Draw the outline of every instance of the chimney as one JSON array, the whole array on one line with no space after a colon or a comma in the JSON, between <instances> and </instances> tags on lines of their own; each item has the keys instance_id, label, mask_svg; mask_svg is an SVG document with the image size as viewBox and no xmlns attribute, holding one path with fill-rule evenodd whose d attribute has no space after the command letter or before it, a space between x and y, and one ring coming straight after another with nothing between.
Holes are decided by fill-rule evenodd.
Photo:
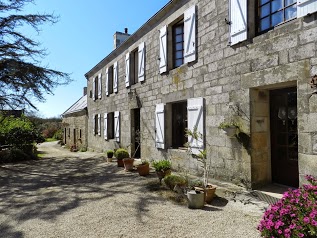
<instances>
[{"instance_id":1,"label":"chimney","mask_svg":"<svg viewBox=\"0 0 317 238\"><path fill-rule=\"evenodd\" d=\"M87 87L84 87L83 90L83 96L87 95Z\"/></svg>"},{"instance_id":2,"label":"chimney","mask_svg":"<svg viewBox=\"0 0 317 238\"><path fill-rule=\"evenodd\" d=\"M124 32L115 32L114 37L113 35L114 41L114 49L115 49L125 41L130 35L129 33L128 35L128 28L124 28Z\"/></svg>"}]
</instances>

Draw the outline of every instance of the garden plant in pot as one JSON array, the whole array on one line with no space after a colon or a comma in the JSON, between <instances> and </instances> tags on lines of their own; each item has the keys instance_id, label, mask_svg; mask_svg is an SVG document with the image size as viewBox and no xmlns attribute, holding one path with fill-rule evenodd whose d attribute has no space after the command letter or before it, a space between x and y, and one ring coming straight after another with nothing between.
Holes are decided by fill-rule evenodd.
<instances>
[{"instance_id":1,"label":"garden plant in pot","mask_svg":"<svg viewBox=\"0 0 317 238\"><path fill-rule=\"evenodd\" d=\"M150 170L149 163L148 161L144 160L142 160L141 165L140 163L137 167L137 170L140 176L144 176L148 175Z\"/></svg>"},{"instance_id":2,"label":"garden plant in pot","mask_svg":"<svg viewBox=\"0 0 317 238\"><path fill-rule=\"evenodd\" d=\"M225 121L223 122L219 125L219 129L222 129L227 136L230 137L235 137L237 134L237 130L239 129L239 125L235 122L234 121L226 122Z\"/></svg>"},{"instance_id":3,"label":"garden plant in pot","mask_svg":"<svg viewBox=\"0 0 317 238\"><path fill-rule=\"evenodd\" d=\"M118 167L124 167L124 162L122 161L126 158L129 158L129 154L127 150L123 148L120 148L116 150L115 154L116 160L117 158L117 163Z\"/></svg>"},{"instance_id":4,"label":"garden plant in pot","mask_svg":"<svg viewBox=\"0 0 317 238\"><path fill-rule=\"evenodd\" d=\"M166 176L171 174L171 162L169 160L165 160L165 159L163 160L155 161L154 160L152 164L155 170L161 184L162 179Z\"/></svg>"},{"instance_id":5,"label":"garden plant in pot","mask_svg":"<svg viewBox=\"0 0 317 238\"><path fill-rule=\"evenodd\" d=\"M108 150L106 151L107 157L107 162L112 162L113 154L114 156L114 151L112 150Z\"/></svg>"},{"instance_id":6,"label":"garden plant in pot","mask_svg":"<svg viewBox=\"0 0 317 238\"><path fill-rule=\"evenodd\" d=\"M210 158L208 162L206 149L201 150L200 149L198 154L192 155L192 148L190 143L188 143L187 146L192 157L193 155L197 160L197 161L201 163L201 166L203 170L203 182L202 186L195 186L194 188L197 193L197 191L204 192L204 198L206 203L210 203L214 197L217 186L213 185L208 182L210 167ZM191 137L194 141L195 140L202 142L203 140L201 133L197 132L197 127L195 127L193 131L189 130L186 131L186 135Z\"/></svg>"},{"instance_id":7,"label":"garden plant in pot","mask_svg":"<svg viewBox=\"0 0 317 238\"><path fill-rule=\"evenodd\" d=\"M165 176L163 180L167 187L168 187L172 190L176 189L175 188L175 186L178 186L180 188L184 188L186 187L188 183L187 184L187 179L182 176L178 175L170 174L172 175L169 175Z\"/></svg>"}]
</instances>

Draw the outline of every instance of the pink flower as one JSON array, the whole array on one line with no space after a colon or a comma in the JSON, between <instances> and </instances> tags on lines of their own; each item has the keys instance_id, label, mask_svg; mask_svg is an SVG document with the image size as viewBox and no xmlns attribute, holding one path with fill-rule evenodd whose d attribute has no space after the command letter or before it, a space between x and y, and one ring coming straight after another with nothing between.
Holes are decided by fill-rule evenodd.
<instances>
[{"instance_id":1,"label":"pink flower","mask_svg":"<svg viewBox=\"0 0 317 238\"><path fill-rule=\"evenodd\" d=\"M304 217L303 221L305 222L303 223L307 223L305 224L310 223L310 218L308 217Z\"/></svg>"}]
</instances>

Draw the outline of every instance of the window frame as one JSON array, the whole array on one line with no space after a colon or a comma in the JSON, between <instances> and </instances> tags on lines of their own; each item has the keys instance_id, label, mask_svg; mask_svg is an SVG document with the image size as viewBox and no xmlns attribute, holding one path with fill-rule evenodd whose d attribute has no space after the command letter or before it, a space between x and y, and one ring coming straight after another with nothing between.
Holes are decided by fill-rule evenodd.
<instances>
[{"instance_id":1,"label":"window frame","mask_svg":"<svg viewBox=\"0 0 317 238\"><path fill-rule=\"evenodd\" d=\"M98 76L96 76L95 78L94 85L95 83L94 88L94 100L97 100L98 98L98 85L99 87L98 83L98 79L99 81Z\"/></svg>"},{"instance_id":2,"label":"window frame","mask_svg":"<svg viewBox=\"0 0 317 238\"><path fill-rule=\"evenodd\" d=\"M172 58L173 59L172 64L172 68L174 69L179 67L184 64L184 58L185 60L184 53L184 20L183 18L171 26L172 36ZM176 47L178 43L181 43L182 47L182 49L181 50L177 50ZM182 41L177 42L176 39L179 35L183 36L182 37ZM181 52L179 51L183 52L182 53L180 58L177 57L177 52ZM179 34L176 33L177 29L181 29L182 30L181 34ZM178 61L176 60L181 60L181 64L178 65L176 62Z\"/></svg>"},{"instance_id":3,"label":"window frame","mask_svg":"<svg viewBox=\"0 0 317 238\"><path fill-rule=\"evenodd\" d=\"M114 112L109 112L111 113L107 113L107 140L114 139L115 139L115 127Z\"/></svg>"},{"instance_id":4,"label":"window frame","mask_svg":"<svg viewBox=\"0 0 317 238\"><path fill-rule=\"evenodd\" d=\"M296 14L295 13L295 17L285 20L286 9L288 9L294 6L296 6L296 13L297 11L297 1L295 1L289 5L285 7L285 2L288 0L282 0L282 2L283 6L279 9L275 11L272 11L272 4L273 0L267 0L269 1L261 5L261 0L257 0L256 7L255 5L256 25L256 34L259 35L267 32L282 24L284 24L297 18ZM275 13L282 12L283 18L283 19L280 23L273 25L272 24L272 15L277 14ZM265 30L261 30L261 20L266 19L264 18L269 18L269 22L270 26L266 29ZM269 14L262 17L260 16L261 14L261 8L266 5L270 5L269 8Z\"/></svg>"},{"instance_id":5,"label":"window frame","mask_svg":"<svg viewBox=\"0 0 317 238\"><path fill-rule=\"evenodd\" d=\"M137 48L130 52L130 73L129 71L130 77L130 86L133 85L137 84L139 82L138 75L138 66L139 68L138 59L138 46Z\"/></svg>"},{"instance_id":6,"label":"window frame","mask_svg":"<svg viewBox=\"0 0 317 238\"><path fill-rule=\"evenodd\" d=\"M108 95L112 94L114 92L113 88L114 82L114 65L112 65L108 67L108 83L107 85Z\"/></svg>"},{"instance_id":7,"label":"window frame","mask_svg":"<svg viewBox=\"0 0 317 238\"><path fill-rule=\"evenodd\" d=\"M187 143L187 139L185 131L186 128L188 128L188 119L187 104L187 100L183 100L185 101L180 101L171 103L171 117L172 121L171 140L171 147L174 149L180 149L185 148L185 144ZM180 126L180 130L177 130L177 125L178 120L176 120L176 117L178 113L180 113L183 126Z\"/></svg>"}]
</instances>

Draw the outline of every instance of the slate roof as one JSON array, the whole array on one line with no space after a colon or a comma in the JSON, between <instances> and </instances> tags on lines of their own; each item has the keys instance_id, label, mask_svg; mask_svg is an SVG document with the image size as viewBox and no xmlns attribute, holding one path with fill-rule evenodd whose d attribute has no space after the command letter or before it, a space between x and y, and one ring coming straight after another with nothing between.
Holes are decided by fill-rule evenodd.
<instances>
[{"instance_id":1,"label":"slate roof","mask_svg":"<svg viewBox=\"0 0 317 238\"><path fill-rule=\"evenodd\" d=\"M63 116L77 112L81 111L87 108L87 95L86 95L82 97L68 109L61 115Z\"/></svg>"}]
</instances>

